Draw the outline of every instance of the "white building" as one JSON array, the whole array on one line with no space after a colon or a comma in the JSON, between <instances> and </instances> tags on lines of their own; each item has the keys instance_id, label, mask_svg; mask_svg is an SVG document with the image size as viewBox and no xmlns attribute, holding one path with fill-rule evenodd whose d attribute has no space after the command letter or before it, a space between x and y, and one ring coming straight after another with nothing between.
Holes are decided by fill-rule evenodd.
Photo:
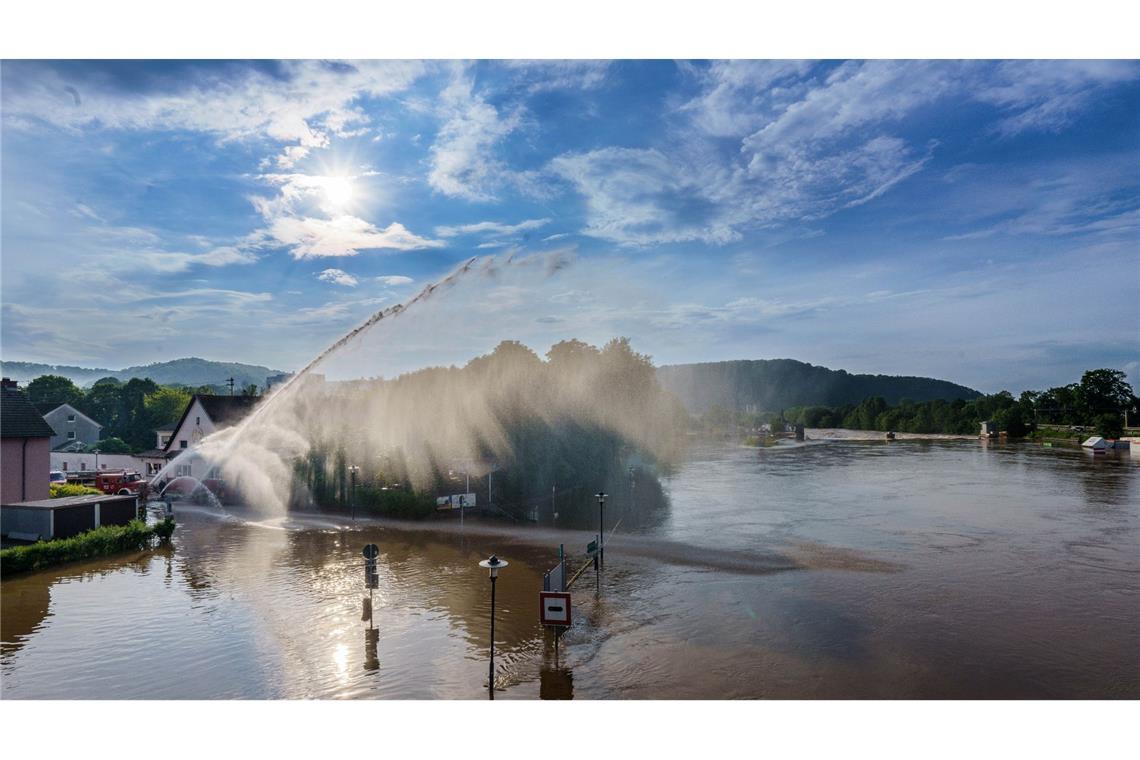
<instances>
[{"instance_id":1,"label":"white building","mask_svg":"<svg viewBox=\"0 0 1140 760\"><path fill-rule=\"evenodd\" d=\"M194 451L200 441L216 431L232 426L245 417L261 399L255 396L221 396L196 394L191 399L163 449L163 459L168 462L173 462L174 466L168 474L170 478L188 476L201 480L218 476Z\"/></svg>"}]
</instances>

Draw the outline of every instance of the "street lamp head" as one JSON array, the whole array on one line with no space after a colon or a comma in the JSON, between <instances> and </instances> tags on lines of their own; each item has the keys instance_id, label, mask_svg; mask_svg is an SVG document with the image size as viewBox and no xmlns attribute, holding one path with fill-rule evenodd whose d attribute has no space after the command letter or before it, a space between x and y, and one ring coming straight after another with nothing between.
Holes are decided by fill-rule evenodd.
<instances>
[{"instance_id":1,"label":"street lamp head","mask_svg":"<svg viewBox=\"0 0 1140 760\"><path fill-rule=\"evenodd\" d=\"M599 502L604 502L604 501L607 496L608 495L604 492L599 492L595 495Z\"/></svg>"},{"instance_id":2,"label":"street lamp head","mask_svg":"<svg viewBox=\"0 0 1140 760\"><path fill-rule=\"evenodd\" d=\"M492 555L491 557L480 562L479 566L489 570L490 576L492 579L496 578L499 570L508 566L509 563L497 557L497 555Z\"/></svg>"}]
</instances>

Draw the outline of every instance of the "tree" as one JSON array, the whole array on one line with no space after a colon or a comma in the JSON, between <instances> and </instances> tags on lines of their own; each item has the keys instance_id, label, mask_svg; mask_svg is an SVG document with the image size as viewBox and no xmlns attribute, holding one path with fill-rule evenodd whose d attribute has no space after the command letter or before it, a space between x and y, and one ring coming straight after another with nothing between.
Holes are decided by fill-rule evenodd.
<instances>
[{"instance_id":1,"label":"tree","mask_svg":"<svg viewBox=\"0 0 1140 760\"><path fill-rule=\"evenodd\" d=\"M1121 436L1123 432L1123 422L1119 414L1107 413L1096 416L1094 423L1097 433L1104 438L1117 438Z\"/></svg>"},{"instance_id":2,"label":"tree","mask_svg":"<svg viewBox=\"0 0 1140 760\"><path fill-rule=\"evenodd\" d=\"M132 453L132 447L124 441L116 437L112 437L101 440L94 444L88 446L86 450L88 452L97 451L101 453L114 454L127 454Z\"/></svg>"},{"instance_id":3,"label":"tree","mask_svg":"<svg viewBox=\"0 0 1140 760\"><path fill-rule=\"evenodd\" d=\"M46 413L64 403L75 405L83 398L83 391L68 378L56 375L43 375L31 381L26 388L27 396L42 414Z\"/></svg>"},{"instance_id":4,"label":"tree","mask_svg":"<svg viewBox=\"0 0 1140 760\"><path fill-rule=\"evenodd\" d=\"M191 398L191 394L183 389L165 386L144 397L144 405L152 428L169 423L177 421L183 413Z\"/></svg>"},{"instance_id":5,"label":"tree","mask_svg":"<svg viewBox=\"0 0 1140 760\"><path fill-rule=\"evenodd\" d=\"M1084 372L1079 386L1082 405L1086 420L1108 413L1121 414L1131 403L1133 389L1125 380L1125 373L1119 370L1099 369Z\"/></svg>"}]
</instances>

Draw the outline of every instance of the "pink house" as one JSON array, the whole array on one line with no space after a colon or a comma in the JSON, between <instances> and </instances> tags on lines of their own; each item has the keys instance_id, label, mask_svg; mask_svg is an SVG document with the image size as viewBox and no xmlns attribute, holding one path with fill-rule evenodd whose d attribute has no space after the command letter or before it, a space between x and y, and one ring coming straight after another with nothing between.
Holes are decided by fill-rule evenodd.
<instances>
[{"instance_id":1,"label":"pink house","mask_svg":"<svg viewBox=\"0 0 1140 760\"><path fill-rule=\"evenodd\" d=\"M49 499L50 441L54 431L14 381L4 378L0 392L0 467L0 504L11 504L23 501Z\"/></svg>"}]
</instances>

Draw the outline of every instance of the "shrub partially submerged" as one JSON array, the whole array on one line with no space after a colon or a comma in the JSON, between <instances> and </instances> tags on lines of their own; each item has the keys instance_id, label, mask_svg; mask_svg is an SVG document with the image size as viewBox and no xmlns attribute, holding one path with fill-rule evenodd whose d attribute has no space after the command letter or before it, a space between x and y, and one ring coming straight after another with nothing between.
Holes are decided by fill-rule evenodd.
<instances>
[{"instance_id":1,"label":"shrub partially submerged","mask_svg":"<svg viewBox=\"0 0 1140 760\"><path fill-rule=\"evenodd\" d=\"M173 519L167 519L150 528L142 520L133 520L124 526L105 526L65 539L59 539L0 550L0 575L36 570L63 563L129 551L141 551L150 548L156 537L164 543L168 541L174 528Z\"/></svg>"}]
</instances>

